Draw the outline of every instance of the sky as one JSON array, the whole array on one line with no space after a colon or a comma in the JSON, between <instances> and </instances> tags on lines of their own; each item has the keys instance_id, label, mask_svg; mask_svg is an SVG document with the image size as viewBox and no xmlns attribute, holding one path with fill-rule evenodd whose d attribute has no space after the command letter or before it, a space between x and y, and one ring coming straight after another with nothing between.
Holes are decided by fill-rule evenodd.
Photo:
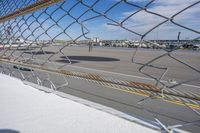
<instances>
[{"instance_id":1,"label":"sky","mask_svg":"<svg viewBox=\"0 0 200 133\"><path fill-rule=\"evenodd\" d=\"M86 36L86 38L91 38L98 37L101 39L131 39L136 40L141 39L141 36L146 34L150 29L166 20L166 19L142 10L130 17L129 16L136 12L147 5L151 0L127 0L128 3L122 2L119 0L83 0L84 5L79 2L78 5L76 0L66 0L65 2L50 7L41 15L39 14L43 11L38 11L34 13L35 19L31 14L24 16L24 21L20 21L21 17L17 19L21 22L17 25L22 25L19 33L19 28L15 28L12 32L17 32L25 38L50 39L61 39L65 40L78 39L85 39L84 37L78 38L82 33L82 27L85 32L88 30L89 32ZM146 35L144 39L177 39L178 32L181 32L181 36L180 39L193 39L199 37L200 31L200 3L195 5L174 17L174 22L175 22L191 29L195 30L195 32L190 31L177 25L173 24L169 21L161 25ZM198 1L199 0L156 0L147 6L147 10L164 16L170 18L175 14ZM101 14L105 13L106 17L101 16L87 21L83 21L88 19L100 15L94 12L102 13ZM94 11L90 10L83 15L82 14L90 8L86 7L93 5L97 1L98 1L93 7ZM123 22L123 26L125 29L121 28L117 23ZM47 14L52 14L51 16L53 20L49 19L45 19L49 17ZM63 33L63 29L67 29L66 32L68 34ZM115 3L119 3L117 5L110 9ZM25 20L29 26L23 24ZM59 26L55 25L56 20ZM74 20L78 19L78 23ZM127 18L127 21L122 21ZM38 22L35 21L37 17ZM137 5L138 7L131 5ZM70 14L66 14L67 11ZM42 22L42 25L38 24ZM106 12L109 8L110 10ZM62 18L63 14L65 16ZM133 32L138 33L134 34ZM52 27L49 29L47 28Z\"/></svg>"}]
</instances>

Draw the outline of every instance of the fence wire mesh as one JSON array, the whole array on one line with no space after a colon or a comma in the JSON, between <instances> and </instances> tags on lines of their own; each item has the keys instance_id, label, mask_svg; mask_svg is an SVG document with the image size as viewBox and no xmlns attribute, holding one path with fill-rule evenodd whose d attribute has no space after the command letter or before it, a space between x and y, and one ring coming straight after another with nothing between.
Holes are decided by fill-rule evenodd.
<instances>
[{"instance_id":1,"label":"fence wire mesh","mask_svg":"<svg viewBox=\"0 0 200 133\"><path fill-rule=\"evenodd\" d=\"M6 74L16 77L22 80L32 82L39 85L48 87L55 91L60 91L65 92L66 88L73 90L80 91L92 95L107 97L113 97L103 92L105 88L113 88L113 95L117 95L115 91L120 89L121 93L132 93L131 97L135 97L134 101L128 102L122 99L115 100L119 103L137 108L142 112L142 116L155 122L163 131L170 132L175 128L179 128L190 131L199 131L200 113L200 93L199 89L200 81L200 54L198 50L200 42L199 11L200 0L184 1L144 0L145 1L134 0L73 0L1 0L0 5L0 72ZM171 104L167 114L163 114L168 108L164 104ZM180 111L182 112L180 116L174 116ZM82 88L91 88L87 91ZM176 106L180 109L182 110L177 111ZM98 88L95 94L95 88ZM127 113L132 114L129 110Z\"/></svg>"}]
</instances>

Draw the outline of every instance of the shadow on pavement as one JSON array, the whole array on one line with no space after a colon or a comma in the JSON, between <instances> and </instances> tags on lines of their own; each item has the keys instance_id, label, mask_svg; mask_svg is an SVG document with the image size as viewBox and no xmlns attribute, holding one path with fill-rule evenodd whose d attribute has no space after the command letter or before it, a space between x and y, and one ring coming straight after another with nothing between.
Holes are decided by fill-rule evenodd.
<instances>
[{"instance_id":1,"label":"shadow on pavement","mask_svg":"<svg viewBox=\"0 0 200 133\"><path fill-rule=\"evenodd\" d=\"M55 54L55 52L49 51L27 51L29 52L25 52L23 53L36 55L51 54Z\"/></svg>"},{"instance_id":2,"label":"shadow on pavement","mask_svg":"<svg viewBox=\"0 0 200 133\"><path fill-rule=\"evenodd\" d=\"M60 60L56 60L56 62L63 63L68 63L69 64L70 63L69 60L62 59ZM79 63L79 61L77 61L71 60L71 64Z\"/></svg>"},{"instance_id":3,"label":"shadow on pavement","mask_svg":"<svg viewBox=\"0 0 200 133\"><path fill-rule=\"evenodd\" d=\"M107 57L92 56L67 56L70 60L85 61L90 61L105 62L116 61L120 61L120 59ZM65 56L61 56L60 58L65 58Z\"/></svg>"},{"instance_id":4,"label":"shadow on pavement","mask_svg":"<svg viewBox=\"0 0 200 133\"><path fill-rule=\"evenodd\" d=\"M19 131L8 129L0 129L0 133L21 133Z\"/></svg>"}]
</instances>

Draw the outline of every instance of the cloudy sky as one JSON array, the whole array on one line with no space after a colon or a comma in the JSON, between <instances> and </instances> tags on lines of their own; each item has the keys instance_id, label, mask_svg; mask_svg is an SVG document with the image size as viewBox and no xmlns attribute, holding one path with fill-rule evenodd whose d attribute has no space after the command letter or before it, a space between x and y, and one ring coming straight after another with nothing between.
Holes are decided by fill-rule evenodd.
<instances>
[{"instance_id":1,"label":"cloudy sky","mask_svg":"<svg viewBox=\"0 0 200 133\"><path fill-rule=\"evenodd\" d=\"M178 32L181 32L181 39L192 39L199 36L200 28L200 3L199 3L183 12L175 17L174 18L174 22L178 22L177 23L197 31L197 33L186 30L185 29L173 24L169 21L162 25L157 28L147 35L146 38L151 39L176 39L177 37ZM160 17L146 12L143 10L130 17L124 24L124 26L134 31L143 35L144 34L150 29L157 25L158 24L166 20L166 19ZM152 12L157 13L166 17L169 18L183 9L199 1L195 0L156 0L150 5L149 5L147 9ZM109 33L110 29L114 34L115 35L111 37L118 36L126 38L136 38L140 37L124 30L115 26L105 24L103 25ZM125 4L123 5L128 7L122 7L127 9L127 11L125 11L119 7L120 12L116 12L117 16L115 19L121 21L135 12L139 10L139 8L130 8ZM129 2L140 6L143 7L147 4L148 4L150 0L129 0ZM123 4L122 2L121 7Z\"/></svg>"},{"instance_id":2,"label":"cloudy sky","mask_svg":"<svg viewBox=\"0 0 200 133\"><path fill-rule=\"evenodd\" d=\"M199 36L200 32L200 1L196 0L156 0L149 4L150 0L127 0L127 3L120 0L83 0L84 5L79 2L77 5L77 0L66 0L65 2L60 4L49 7L45 12L38 11L33 14L26 15L22 22L19 17L18 20L19 22L17 27L21 28L14 28L13 32L17 32L25 38L30 38L34 36L40 39L63 39L67 40L71 39L75 39L82 34L82 29L81 25L74 21L78 18L78 22L82 23L90 32L86 36L90 38L97 37L104 39L140 39L142 35L145 35L150 29L172 17L177 13L182 10L193 4L196 4L186 10L175 16L173 20L177 23L183 26L188 28L193 29L193 31L187 30L168 21L153 30L145 36L145 39L177 39L178 32L181 32L181 36L180 39L193 39ZM106 14L107 18L103 17L103 16L92 19L85 21L89 18L95 17L100 15L97 13ZM93 7L94 11L89 11L82 15L82 14L89 9L86 5L90 6L96 3ZM67 28L66 32L68 35L64 34L62 28L65 29ZM148 3L147 11L141 9L145 7ZM163 16L163 17L153 14L148 12L156 13ZM44 34L44 29L47 30L48 35ZM119 23L122 23L124 29L119 26ZM60 27L54 24L56 20ZM53 20L49 19L49 15L50 13ZM70 14L68 15L66 14L66 10ZM27 24L23 24L25 20ZM64 10L60 9L61 6ZM29 17L33 15L35 17ZM83 31L86 31L85 27ZM31 37L27 36L31 34ZM133 15L136 11L137 13ZM117 3L117 5L113 7ZM131 31L127 31L127 29ZM47 28L52 27L49 29ZM135 32L136 34L132 33ZM38 22L36 20L37 18Z\"/></svg>"}]
</instances>

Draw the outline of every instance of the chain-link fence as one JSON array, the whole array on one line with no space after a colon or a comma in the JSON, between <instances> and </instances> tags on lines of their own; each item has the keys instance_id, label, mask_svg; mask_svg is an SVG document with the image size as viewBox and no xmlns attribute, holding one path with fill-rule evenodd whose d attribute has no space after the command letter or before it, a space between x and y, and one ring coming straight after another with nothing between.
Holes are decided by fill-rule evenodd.
<instances>
[{"instance_id":1,"label":"chain-link fence","mask_svg":"<svg viewBox=\"0 0 200 133\"><path fill-rule=\"evenodd\" d=\"M5 74L16 77L22 80L30 82L50 88L55 91L59 91L77 96L112 107L131 115L135 114L149 120L153 121L163 130L169 132L175 128L181 128L185 130L199 132L200 86L200 52L199 54L200 44L199 9L200 1L194 0L190 1L186 1L142 0L93 0L89 1L83 0L20 0L1 0L0 3L0 71Z\"/></svg>"}]
</instances>

